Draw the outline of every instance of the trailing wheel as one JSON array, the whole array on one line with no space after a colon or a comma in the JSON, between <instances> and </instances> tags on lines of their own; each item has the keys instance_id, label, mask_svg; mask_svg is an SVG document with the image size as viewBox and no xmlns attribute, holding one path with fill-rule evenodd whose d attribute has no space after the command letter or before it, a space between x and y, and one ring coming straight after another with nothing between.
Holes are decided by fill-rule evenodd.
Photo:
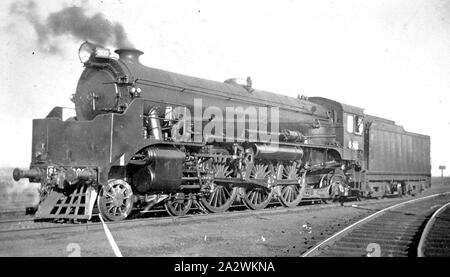
<instances>
[{"instance_id":1,"label":"trailing wheel","mask_svg":"<svg viewBox=\"0 0 450 277\"><path fill-rule=\"evenodd\" d=\"M293 184L291 185L281 186L279 200L282 205L286 207L296 207L300 202L302 198L301 190L301 186L298 184ZM279 170L279 176L281 180L299 180L298 171L295 163L287 167L281 166Z\"/></svg>"},{"instance_id":2,"label":"trailing wheel","mask_svg":"<svg viewBox=\"0 0 450 277\"><path fill-rule=\"evenodd\" d=\"M273 194L271 190L266 187L258 186L253 186L255 187L246 188L243 199L244 204L250 209L254 210L263 209L269 204L272 198ZM271 172L268 165L259 164L254 166L250 175L250 179L257 180L262 180L267 183L267 179L269 178Z\"/></svg>"},{"instance_id":3,"label":"trailing wheel","mask_svg":"<svg viewBox=\"0 0 450 277\"><path fill-rule=\"evenodd\" d=\"M113 179L108 181L107 185L104 186L101 190L98 197L97 202L101 215L107 219L111 221L119 221L124 219L128 217L132 210L133 206L133 193L130 185L125 181L121 179Z\"/></svg>"},{"instance_id":4,"label":"trailing wheel","mask_svg":"<svg viewBox=\"0 0 450 277\"><path fill-rule=\"evenodd\" d=\"M176 194L169 197L165 202L165 208L168 213L173 216L182 216L187 214L191 207L193 202L191 198L183 193L176 193Z\"/></svg>"},{"instance_id":5,"label":"trailing wheel","mask_svg":"<svg viewBox=\"0 0 450 277\"><path fill-rule=\"evenodd\" d=\"M345 195L345 190L347 186L344 175L338 173L331 176L328 182L330 187L329 191L330 199L332 200L333 198L345 196L346 197L349 195Z\"/></svg>"}]
</instances>

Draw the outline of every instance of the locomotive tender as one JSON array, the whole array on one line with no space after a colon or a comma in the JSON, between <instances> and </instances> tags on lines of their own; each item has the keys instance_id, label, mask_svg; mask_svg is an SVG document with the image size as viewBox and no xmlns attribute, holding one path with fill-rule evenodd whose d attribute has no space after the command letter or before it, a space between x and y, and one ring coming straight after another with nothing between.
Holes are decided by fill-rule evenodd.
<instances>
[{"instance_id":1,"label":"locomotive tender","mask_svg":"<svg viewBox=\"0 0 450 277\"><path fill-rule=\"evenodd\" d=\"M249 209L263 209L275 198L286 207L295 207L304 199L334 200L342 188L352 197L375 197L418 193L430 184L430 137L406 132L392 121L364 114L363 109L318 97L289 97L252 88L251 80L229 79L222 83L178 74L144 66L138 61L142 52L136 49L119 49L115 51L119 57L113 57L108 49L85 41L80 47L79 56L85 67L72 100L75 104L76 116L63 121L63 108L55 107L45 119L33 119L32 157L29 170L14 169L13 179L27 178L32 182L41 182L40 201L36 216L42 218L90 219L94 208L98 208L101 215L110 220L123 220L134 210L147 211L156 204L163 203L171 215L185 215L193 205L211 212L225 212L235 201L242 201Z\"/></svg>"}]
</instances>

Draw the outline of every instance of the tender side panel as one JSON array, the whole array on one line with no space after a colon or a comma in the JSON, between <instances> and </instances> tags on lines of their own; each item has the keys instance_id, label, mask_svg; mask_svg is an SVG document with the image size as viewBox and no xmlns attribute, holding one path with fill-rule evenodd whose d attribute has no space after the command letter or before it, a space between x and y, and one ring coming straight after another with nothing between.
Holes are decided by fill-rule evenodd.
<instances>
[{"instance_id":1,"label":"tender side panel","mask_svg":"<svg viewBox=\"0 0 450 277\"><path fill-rule=\"evenodd\" d=\"M366 157L369 180L388 180L392 181L399 180L423 180L430 176L431 167L430 164L430 137L423 135L407 132L400 126L380 121L375 119L369 129L367 142L369 143L367 156Z\"/></svg>"}]
</instances>

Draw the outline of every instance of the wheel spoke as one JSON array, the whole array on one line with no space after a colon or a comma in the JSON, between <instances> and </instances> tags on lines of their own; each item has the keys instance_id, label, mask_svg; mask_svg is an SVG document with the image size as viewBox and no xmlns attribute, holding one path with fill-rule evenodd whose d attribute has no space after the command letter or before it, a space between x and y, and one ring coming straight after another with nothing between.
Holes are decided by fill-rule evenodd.
<instances>
[{"instance_id":1,"label":"wheel spoke","mask_svg":"<svg viewBox=\"0 0 450 277\"><path fill-rule=\"evenodd\" d=\"M224 187L224 195L227 200L231 195L231 194L230 190Z\"/></svg>"},{"instance_id":2,"label":"wheel spoke","mask_svg":"<svg viewBox=\"0 0 450 277\"><path fill-rule=\"evenodd\" d=\"M209 200L208 201L211 206L214 199L216 190L214 190L209 196Z\"/></svg>"},{"instance_id":3,"label":"wheel spoke","mask_svg":"<svg viewBox=\"0 0 450 277\"><path fill-rule=\"evenodd\" d=\"M105 204L109 204L113 202L113 199L109 199L105 201Z\"/></svg>"},{"instance_id":4,"label":"wheel spoke","mask_svg":"<svg viewBox=\"0 0 450 277\"><path fill-rule=\"evenodd\" d=\"M229 197L229 195L228 190L224 187L222 191L222 198L223 200L222 205L224 204Z\"/></svg>"},{"instance_id":5,"label":"wheel spoke","mask_svg":"<svg viewBox=\"0 0 450 277\"><path fill-rule=\"evenodd\" d=\"M250 202L252 202L253 204L256 195L255 191L251 190L249 193L250 197L251 195Z\"/></svg>"},{"instance_id":6,"label":"wheel spoke","mask_svg":"<svg viewBox=\"0 0 450 277\"><path fill-rule=\"evenodd\" d=\"M217 207L218 199L218 191L217 189L214 193L214 200L215 198L214 203L214 207Z\"/></svg>"},{"instance_id":7,"label":"wheel spoke","mask_svg":"<svg viewBox=\"0 0 450 277\"><path fill-rule=\"evenodd\" d=\"M289 188L289 186L286 186L285 188L286 194L285 193L285 198L288 202L289 200L290 202L291 192Z\"/></svg>"},{"instance_id":8,"label":"wheel spoke","mask_svg":"<svg viewBox=\"0 0 450 277\"><path fill-rule=\"evenodd\" d=\"M223 188L222 188L218 191L217 196L218 194L218 203L221 207L222 203L223 205L222 200Z\"/></svg>"}]
</instances>

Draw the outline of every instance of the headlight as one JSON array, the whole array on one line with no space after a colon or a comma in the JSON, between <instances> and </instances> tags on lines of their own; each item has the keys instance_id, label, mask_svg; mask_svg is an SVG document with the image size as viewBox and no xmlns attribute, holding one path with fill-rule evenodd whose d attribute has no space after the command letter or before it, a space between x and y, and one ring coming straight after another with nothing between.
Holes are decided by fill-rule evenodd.
<instances>
[{"instance_id":1,"label":"headlight","mask_svg":"<svg viewBox=\"0 0 450 277\"><path fill-rule=\"evenodd\" d=\"M80 46L79 51L79 58L82 63L84 63L88 62L91 58L93 56L96 58L101 58L105 59L110 58L110 50L99 45L93 44L89 42L86 41Z\"/></svg>"},{"instance_id":2,"label":"headlight","mask_svg":"<svg viewBox=\"0 0 450 277\"><path fill-rule=\"evenodd\" d=\"M91 57L95 50L95 46L92 44L86 41L80 46L79 51L79 58L82 63L86 63Z\"/></svg>"}]
</instances>

